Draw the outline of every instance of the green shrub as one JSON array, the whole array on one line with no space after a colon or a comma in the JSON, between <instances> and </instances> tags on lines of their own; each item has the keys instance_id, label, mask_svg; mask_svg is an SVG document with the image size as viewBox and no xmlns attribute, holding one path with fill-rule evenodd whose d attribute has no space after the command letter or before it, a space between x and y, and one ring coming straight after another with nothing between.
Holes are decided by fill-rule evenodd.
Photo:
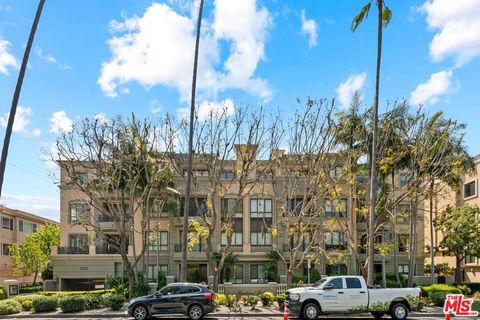
<instances>
[{"instance_id":1,"label":"green shrub","mask_svg":"<svg viewBox=\"0 0 480 320\"><path fill-rule=\"evenodd\" d=\"M475 300L480 301L480 291L478 291L474 293L473 298Z\"/></svg>"},{"instance_id":2,"label":"green shrub","mask_svg":"<svg viewBox=\"0 0 480 320\"><path fill-rule=\"evenodd\" d=\"M22 294L35 293L39 292L43 290L43 286L39 285L34 285L36 286L31 285L33 286L19 286L19 293Z\"/></svg>"},{"instance_id":3,"label":"green shrub","mask_svg":"<svg viewBox=\"0 0 480 320\"><path fill-rule=\"evenodd\" d=\"M21 304L13 299L8 299L0 301L0 315L6 315L18 313L21 311Z\"/></svg>"},{"instance_id":4,"label":"green shrub","mask_svg":"<svg viewBox=\"0 0 480 320\"><path fill-rule=\"evenodd\" d=\"M225 305L227 304L227 298L225 294L215 294L214 299L214 303L216 306Z\"/></svg>"},{"instance_id":5,"label":"green shrub","mask_svg":"<svg viewBox=\"0 0 480 320\"><path fill-rule=\"evenodd\" d=\"M444 284L435 284L433 285L421 287L422 292L423 296L428 297L430 296L430 293L435 292L441 292L459 294L463 292L458 288L457 287Z\"/></svg>"},{"instance_id":6,"label":"green shrub","mask_svg":"<svg viewBox=\"0 0 480 320\"><path fill-rule=\"evenodd\" d=\"M457 286L457 287L461 292L463 295L469 295L473 292L472 291L467 285L461 285Z\"/></svg>"},{"instance_id":7,"label":"green shrub","mask_svg":"<svg viewBox=\"0 0 480 320\"><path fill-rule=\"evenodd\" d=\"M408 281L407 277L403 275L399 274L400 282L400 284L396 279L395 273L391 272L387 272L386 275L386 282L387 288L398 288L403 287L403 288L407 287ZM382 278L382 274L380 273L375 273L374 276L374 285L381 286L383 285Z\"/></svg>"},{"instance_id":8,"label":"green shrub","mask_svg":"<svg viewBox=\"0 0 480 320\"><path fill-rule=\"evenodd\" d=\"M107 288L111 289L115 289L114 290L116 293L124 295L125 299L129 294L129 286L128 288L129 283L129 279L127 275L123 275L125 276L107 276L106 282L107 286Z\"/></svg>"},{"instance_id":9,"label":"green shrub","mask_svg":"<svg viewBox=\"0 0 480 320\"><path fill-rule=\"evenodd\" d=\"M98 295L86 294L85 296L84 294L85 300L85 309L89 310L94 309L100 308L102 306L102 302L103 302L102 296Z\"/></svg>"},{"instance_id":10,"label":"green shrub","mask_svg":"<svg viewBox=\"0 0 480 320\"><path fill-rule=\"evenodd\" d=\"M265 292L261 294L260 293L259 297L261 301L263 306L268 306L272 305L275 299L275 297L273 293L271 292Z\"/></svg>"},{"instance_id":11,"label":"green shrub","mask_svg":"<svg viewBox=\"0 0 480 320\"><path fill-rule=\"evenodd\" d=\"M476 300L477 301L474 301L471 307L472 311L476 311L480 312L480 301Z\"/></svg>"},{"instance_id":12,"label":"green shrub","mask_svg":"<svg viewBox=\"0 0 480 320\"><path fill-rule=\"evenodd\" d=\"M34 312L47 312L56 311L58 304L57 297L51 296L39 296L41 295L34 297L32 301L33 307Z\"/></svg>"},{"instance_id":13,"label":"green shrub","mask_svg":"<svg viewBox=\"0 0 480 320\"><path fill-rule=\"evenodd\" d=\"M292 278L292 282L294 285L298 285L300 286L306 283L307 283L307 277L295 275L294 274Z\"/></svg>"},{"instance_id":14,"label":"green shrub","mask_svg":"<svg viewBox=\"0 0 480 320\"><path fill-rule=\"evenodd\" d=\"M32 309L33 305L33 300L34 298L39 296L42 297L41 295L37 295L33 294L35 295L19 295L14 297L13 299L17 301L21 304L23 312L24 311L29 311Z\"/></svg>"},{"instance_id":15,"label":"green shrub","mask_svg":"<svg viewBox=\"0 0 480 320\"><path fill-rule=\"evenodd\" d=\"M276 298L275 299L278 304L280 310L283 310L284 308L284 304L286 299L286 295L284 294L277 294Z\"/></svg>"},{"instance_id":16,"label":"green shrub","mask_svg":"<svg viewBox=\"0 0 480 320\"><path fill-rule=\"evenodd\" d=\"M71 296L65 296L64 298L60 299L59 303L61 310L65 313L69 313L80 312L84 310L85 310L86 300L84 296L78 295L75 295Z\"/></svg>"},{"instance_id":17,"label":"green shrub","mask_svg":"<svg viewBox=\"0 0 480 320\"><path fill-rule=\"evenodd\" d=\"M104 289L100 290L82 291L50 291L40 292L39 294L46 296L57 296L78 295L85 295L87 294L92 295L96 295L100 296L106 293L110 292L112 293L116 291L114 289L110 289L102 290Z\"/></svg>"},{"instance_id":18,"label":"green shrub","mask_svg":"<svg viewBox=\"0 0 480 320\"><path fill-rule=\"evenodd\" d=\"M157 290L159 290L166 286L166 273L163 271L159 271L158 274L157 286Z\"/></svg>"},{"instance_id":19,"label":"green shrub","mask_svg":"<svg viewBox=\"0 0 480 320\"><path fill-rule=\"evenodd\" d=\"M42 280L49 280L53 279L53 268L51 264L49 263L47 267L47 268L42 271L41 276Z\"/></svg>"},{"instance_id":20,"label":"green shrub","mask_svg":"<svg viewBox=\"0 0 480 320\"><path fill-rule=\"evenodd\" d=\"M123 304L125 301L125 297L123 294L113 293L111 294L109 294L105 299L105 305L115 311L116 310L120 310L123 305Z\"/></svg>"},{"instance_id":21,"label":"green shrub","mask_svg":"<svg viewBox=\"0 0 480 320\"><path fill-rule=\"evenodd\" d=\"M134 293L134 297L147 296L150 290L148 283L144 282L140 282L135 285Z\"/></svg>"},{"instance_id":22,"label":"green shrub","mask_svg":"<svg viewBox=\"0 0 480 320\"><path fill-rule=\"evenodd\" d=\"M230 309L231 309L238 305L237 299L236 295L227 295L226 298L226 306Z\"/></svg>"},{"instance_id":23,"label":"green shrub","mask_svg":"<svg viewBox=\"0 0 480 320\"><path fill-rule=\"evenodd\" d=\"M2 300L6 299L6 295L3 289L4 288L0 288L0 300Z\"/></svg>"},{"instance_id":24,"label":"green shrub","mask_svg":"<svg viewBox=\"0 0 480 320\"><path fill-rule=\"evenodd\" d=\"M429 297L435 305L442 307L444 306L445 298L446 300L446 295L450 293L446 292L430 292Z\"/></svg>"},{"instance_id":25,"label":"green shrub","mask_svg":"<svg viewBox=\"0 0 480 320\"><path fill-rule=\"evenodd\" d=\"M314 268L312 270L311 268L310 281L313 285L314 284L318 282L321 278L321 275L318 269Z\"/></svg>"},{"instance_id":26,"label":"green shrub","mask_svg":"<svg viewBox=\"0 0 480 320\"><path fill-rule=\"evenodd\" d=\"M242 296L242 298L241 298L243 302L246 306L250 306L251 308L251 310L255 310L255 308L260 300L260 298L256 296L252 295L248 295L246 296Z\"/></svg>"}]
</instances>

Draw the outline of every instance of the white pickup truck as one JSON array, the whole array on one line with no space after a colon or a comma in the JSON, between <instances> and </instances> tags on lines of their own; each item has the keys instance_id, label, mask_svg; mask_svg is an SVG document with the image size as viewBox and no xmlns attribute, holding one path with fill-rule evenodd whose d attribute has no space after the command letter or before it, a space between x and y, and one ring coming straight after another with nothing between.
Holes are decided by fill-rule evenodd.
<instances>
[{"instance_id":1,"label":"white pickup truck","mask_svg":"<svg viewBox=\"0 0 480 320\"><path fill-rule=\"evenodd\" d=\"M360 276L334 276L321 279L316 287L294 288L286 291L286 302L290 314L300 316L307 320L312 320L317 319L320 314L366 312L370 312L375 318L379 318L386 314L390 314L393 319L398 320L403 320L407 318L409 311L419 309L420 307L421 292L420 288L376 289L367 288L364 278Z\"/></svg>"}]
</instances>

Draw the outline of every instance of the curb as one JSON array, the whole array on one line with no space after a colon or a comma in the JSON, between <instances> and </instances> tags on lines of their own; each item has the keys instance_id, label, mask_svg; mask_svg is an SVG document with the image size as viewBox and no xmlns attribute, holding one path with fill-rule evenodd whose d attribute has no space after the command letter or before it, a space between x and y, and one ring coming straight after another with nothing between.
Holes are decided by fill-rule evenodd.
<instances>
[{"instance_id":1,"label":"curb","mask_svg":"<svg viewBox=\"0 0 480 320\"><path fill-rule=\"evenodd\" d=\"M38 318L59 319L70 319L93 318L131 318L125 313L115 313L93 314L74 314L76 313L68 314L60 313L52 314L44 313L46 314L39 313L34 314L17 314L0 316L0 319L34 319ZM217 317L228 318L232 317L239 318L248 318L271 317L283 317L283 313L211 313L205 316L206 319L213 317ZM444 317L445 313L410 313L409 316L418 318L431 317ZM358 314L354 317L360 317L371 318L371 314ZM329 315L323 316L320 318L337 318L340 316L336 314L334 315Z\"/></svg>"}]
</instances>

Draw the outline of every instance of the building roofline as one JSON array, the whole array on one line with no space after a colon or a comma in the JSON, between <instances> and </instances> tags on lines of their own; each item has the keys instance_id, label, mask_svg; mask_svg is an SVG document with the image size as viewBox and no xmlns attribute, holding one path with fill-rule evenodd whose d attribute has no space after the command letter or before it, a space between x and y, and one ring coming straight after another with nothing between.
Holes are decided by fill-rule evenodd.
<instances>
[{"instance_id":1,"label":"building roofline","mask_svg":"<svg viewBox=\"0 0 480 320\"><path fill-rule=\"evenodd\" d=\"M57 225L59 225L59 222L30 213L16 209L9 208L4 206L5 205L0 205L0 213L4 213L9 215L22 217L36 222L40 222L49 223Z\"/></svg>"}]
</instances>

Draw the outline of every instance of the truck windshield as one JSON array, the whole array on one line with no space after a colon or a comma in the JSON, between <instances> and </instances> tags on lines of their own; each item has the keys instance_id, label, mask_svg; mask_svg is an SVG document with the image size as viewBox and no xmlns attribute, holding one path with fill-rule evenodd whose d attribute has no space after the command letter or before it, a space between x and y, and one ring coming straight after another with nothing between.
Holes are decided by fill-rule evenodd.
<instances>
[{"instance_id":1,"label":"truck windshield","mask_svg":"<svg viewBox=\"0 0 480 320\"><path fill-rule=\"evenodd\" d=\"M317 286L319 287L323 285L327 280L326 278L323 278L317 282L316 285Z\"/></svg>"}]
</instances>

